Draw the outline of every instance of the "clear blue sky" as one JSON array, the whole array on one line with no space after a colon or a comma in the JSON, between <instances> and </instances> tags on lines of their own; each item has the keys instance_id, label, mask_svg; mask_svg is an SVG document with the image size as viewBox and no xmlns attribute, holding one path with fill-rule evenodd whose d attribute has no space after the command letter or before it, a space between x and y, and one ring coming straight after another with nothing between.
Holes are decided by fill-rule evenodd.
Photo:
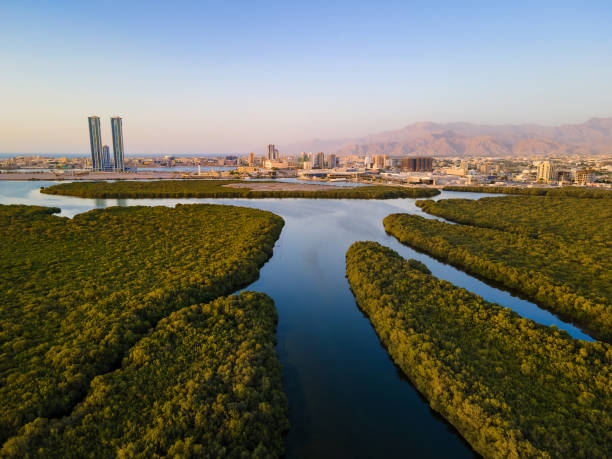
<instances>
[{"instance_id":1,"label":"clear blue sky","mask_svg":"<svg viewBox=\"0 0 612 459\"><path fill-rule=\"evenodd\" d=\"M492 124L534 122L549 124L581 122L592 116L612 116L612 1L543 2L386 2L334 1L282 2L250 1L241 2L31 1L3 0L0 4L0 152L88 152L87 115L103 116L104 140L110 142L110 115L123 115L127 153L186 152L201 153L263 151L266 143L284 144L308 139L361 135L400 127L416 121L467 121Z\"/></svg>"}]
</instances>

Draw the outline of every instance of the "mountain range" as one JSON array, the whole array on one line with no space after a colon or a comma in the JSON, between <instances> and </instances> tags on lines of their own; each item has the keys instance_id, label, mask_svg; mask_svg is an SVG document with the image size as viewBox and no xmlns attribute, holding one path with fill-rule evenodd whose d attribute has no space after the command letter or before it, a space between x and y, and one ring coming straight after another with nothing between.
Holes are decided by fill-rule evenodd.
<instances>
[{"instance_id":1,"label":"mountain range","mask_svg":"<svg viewBox=\"0 0 612 459\"><path fill-rule=\"evenodd\" d=\"M588 155L593 154L612 153L612 117L608 118L592 118L582 124L554 126L545 126L534 124L508 125L484 125L460 122L448 123L419 122L397 130L387 131L363 137L321 140L317 139L311 141L291 144L282 149L285 153L312 152L322 151L342 155L368 155L379 154L398 155L459 156L517 156L579 154Z\"/></svg>"}]
</instances>

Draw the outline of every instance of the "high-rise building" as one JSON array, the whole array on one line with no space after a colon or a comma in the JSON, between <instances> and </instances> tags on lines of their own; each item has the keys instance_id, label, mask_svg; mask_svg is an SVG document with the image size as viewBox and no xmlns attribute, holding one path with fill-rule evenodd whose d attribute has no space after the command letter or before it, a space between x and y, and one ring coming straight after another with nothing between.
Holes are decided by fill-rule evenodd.
<instances>
[{"instance_id":1,"label":"high-rise building","mask_svg":"<svg viewBox=\"0 0 612 459\"><path fill-rule=\"evenodd\" d=\"M102 151L101 138L100 121L99 117L95 116L90 116L88 119L90 139L90 143L92 160L92 168L94 171L98 171L102 170Z\"/></svg>"},{"instance_id":2,"label":"high-rise building","mask_svg":"<svg viewBox=\"0 0 612 459\"><path fill-rule=\"evenodd\" d=\"M122 119L117 116L111 118L112 137L113 143L114 164L115 170L121 172L125 171L124 160L123 136L122 131Z\"/></svg>"},{"instance_id":3,"label":"high-rise building","mask_svg":"<svg viewBox=\"0 0 612 459\"><path fill-rule=\"evenodd\" d=\"M316 168L321 169L325 167L325 163L324 154L323 152L319 152L314 156L313 167L314 168Z\"/></svg>"},{"instance_id":4,"label":"high-rise building","mask_svg":"<svg viewBox=\"0 0 612 459\"><path fill-rule=\"evenodd\" d=\"M248 162L249 166L254 166L255 162L255 154L254 152L250 152L248 156Z\"/></svg>"},{"instance_id":5,"label":"high-rise building","mask_svg":"<svg viewBox=\"0 0 612 459\"><path fill-rule=\"evenodd\" d=\"M279 154L278 149L275 148L275 145L271 144L270 143L267 147L267 159L273 161L278 161L279 157Z\"/></svg>"},{"instance_id":6,"label":"high-rise building","mask_svg":"<svg viewBox=\"0 0 612 459\"><path fill-rule=\"evenodd\" d=\"M331 169L333 169L337 167L337 156L334 154L330 154L328 157L328 167Z\"/></svg>"},{"instance_id":7,"label":"high-rise building","mask_svg":"<svg viewBox=\"0 0 612 459\"><path fill-rule=\"evenodd\" d=\"M112 169L110 158L110 150L108 145L103 145L102 150L102 170L107 171L111 171Z\"/></svg>"},{"instance_id":8,"label":"high-rise building","mask_svg":"<svg viewBox=\"0 0 612 459\"><path fill-rule=\"evenodd\" d=\"M384 169L385 165L386 155L374 155L373 162L374 168L377 169Z\"/></svg>"},{"instance_id":9,"label":"high-rise building","mask_svg":"<svg viewBox=\"0 0 612 459\"><path fill-rule=\"evenodd\" d=\"M542 161L538 163L537 168L537 182L548 182L555 179L556 177L555 169L553 161L545 160L547 161Z\"/></svg>"},{"instance_id":10,"label":"high-rise building","mask_svg":"<svg viewBox=\"0 0 612 459\"><path fill-rule=\"evenodd\" d=\"M401 159L401 168L403 171L414 172L420 172L433 171L433 158L429 157L407 157Z\"/></svg>"}]
</instances>

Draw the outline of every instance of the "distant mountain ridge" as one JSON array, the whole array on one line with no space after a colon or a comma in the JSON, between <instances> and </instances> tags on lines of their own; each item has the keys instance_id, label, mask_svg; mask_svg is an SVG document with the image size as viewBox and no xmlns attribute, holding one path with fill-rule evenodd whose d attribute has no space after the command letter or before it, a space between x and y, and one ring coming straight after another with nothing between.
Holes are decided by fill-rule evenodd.
<instances>
[{"instance_id":1,"label":"distant mountain ridge","mask_svg":"<svg viewBox=\"0 0 612 459\"><path fill-rule=\"evenodd\" d=\"M368 155L377 154L400 155L465 156L519 156L565 154L591 154L612 153L612 117L608 118L592 118L582 124L553 126L544 126L533 124L509 125L482 125L462 122L448 123L418 122L397 130L387 131L363 137L322 140L318 139L308 142L291 144L281 150L290 153L297 153L303 151L321 151L343 155Z\"/></svg>"}]
</instances>

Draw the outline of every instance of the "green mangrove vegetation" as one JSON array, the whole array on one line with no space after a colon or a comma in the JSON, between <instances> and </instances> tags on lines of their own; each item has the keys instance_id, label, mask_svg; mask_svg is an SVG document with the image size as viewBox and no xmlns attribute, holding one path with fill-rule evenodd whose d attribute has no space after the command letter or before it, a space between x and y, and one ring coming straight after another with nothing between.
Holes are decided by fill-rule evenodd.
<instances>
[{"instance_id":1,"label":"green mangrove vegetation","mask_svg":"<svg viewBox=\"0 0 612 459\"><path fill-rule=\"evenodd\" d=\"M515 291L590 332L595 338L612 342L612 249L610 242L612 231L612 207L603 199L555 198L547 197L523 197L489 198L473 201L462 200L422 201L416 202L424 211L464 224L458 225L406 214L393 214L384 219L385 230L401 242L461 268L471 273Z\"/></svg>"},{"instance_id":2,"label":"green mangrove vegetation","mask_svg":"<svg viewBox=\"0 0 612 459\"><path fill-rule=\"evenodd\" d=\"M522 318L511 310L486 301L478 296L429 274L417 264L403 259L395 252L374 242L357 242L350 247L346 255L347 276L358 305L369 317L381 341L394 361L428 400L431 406L453 424L476 451L486 457L497 458L537 457L542 458L609 458L612 454L612 345L602 342L587 342L571 338L566 332Z\"/></svg>"},{"instance_id":3,"label":"green mangrove vegetation","mask_svg":"<svg viewBox=\"0 0 612 459\"><path fill-rule=\"evenodd\" d=\"M66 416L85 396L94 377L117 368L127 351L161 319L183 307L210 301L220 296L229 294L255 280L259 274L259 267L269 258L284 223L281 218L269 212L238 207L200 204L170 207L115 207L90 211L70 219L51 215L59 209L24 206L0 206L0 407L0 442L15 434L21 427L37 418Z\"/></svg>"},{"instance_id":4,"label":"green mangrove vegetation","mask_svg":"<svg viewBox=\"0 0 612 459\"><path fill-rule=\"evenodd\" d=\"M447 199L435 201L429 200L416 201L416 205L426 212L459 223L476 227L491 228L514 233L525 234L533 238L554 240L558 238L573 244L584 244L583 248L596 254L605 249L612 238L612 204L605 199L594 199L588 200L572 198L516 196L514 197L488 197L477 200L469 199ZM612 254L606 252L607 258Z\"/></svg>"},{"instance_id":5,"label":"green mangrove vegetation","mask_svg":"<svg viewBox=\"0 0 612 459\"><path fill-rule=\"evenodd\" d=\"M104 457L280 457L283 452L283 432L288 429L287 402L282 390L281 371L274 349L274 334L277 318L273 301L263 293L243 292L239 295L220 298L212 302L183 308L162 319L154 330L135 345L123 361L120 369L95 378L87 397L66 418L50 420L39 418L22 428L19 435L8 440L1 451L3 456L53 458L77 457Z\"/></svg>"},{"instance_id":6,"label":"green mangrove vegetation","mask_svg":"<svg viewBox=\"0 0 612 459\"><path fill-rule=\"evenodd\" d=\"M246 199L257 198L317 198L340 199L383 199L432 197L440 193L437 189L429 188L417 188L393 186L368 186L333 188L326 190L252 190L248 188L237 188L226 186L238 183L244 184L265 183L260 181L254 182L234 180L157 180L159 181L75 182L63 183L40 189L42 193L87 198L113 199L144 198L240 198Z\"/></svg>"},{"instance_id":7,"label":"green mangrove vegetation","mask_svg":"<svg viewBox=\"0 0 612 459\"><path fill-rule=\"evenodd\" d=\"M522 187L496 186L446 186L442 189L446 191L486 193L494 193L518 195L561 197L594 198L612 199L612 191L604 189L597 189L581 187L561 187L555 188L533 187Z\"/></svg>"}]
</instances>

